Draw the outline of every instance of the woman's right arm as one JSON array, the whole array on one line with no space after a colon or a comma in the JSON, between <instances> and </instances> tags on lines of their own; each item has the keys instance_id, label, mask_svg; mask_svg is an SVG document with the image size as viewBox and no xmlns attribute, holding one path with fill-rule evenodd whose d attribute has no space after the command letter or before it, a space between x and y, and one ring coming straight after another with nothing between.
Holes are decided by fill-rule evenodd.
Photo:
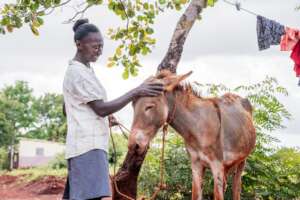
<instances>
[{"instance_id":1,"label":"woman's right arm","mask_svg":"<svg viewBox=\"0 0 300 200\"><path fill-rule=\"evenodd\" d=\"M149 97L153 97L161 95L163 91L163 84L159 83L143 83L143 84L116 99L111 101L105 102L102 100L97 100L89 102L88 103L89 106L93 109L96 114L102 117L105 117L120 110L130 102L136 98L140 97L144 97L148 96Z\"/></svg>"}]
</instances>

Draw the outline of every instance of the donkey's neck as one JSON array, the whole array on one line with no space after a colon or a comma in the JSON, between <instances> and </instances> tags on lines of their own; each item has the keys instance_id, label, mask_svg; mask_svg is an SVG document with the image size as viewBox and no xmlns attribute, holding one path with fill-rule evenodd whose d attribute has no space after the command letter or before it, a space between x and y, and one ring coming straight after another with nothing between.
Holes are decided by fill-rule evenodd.
<instances>
[{"instance_id":1,"label":"donkey's neck","mask_svg":"<svg viewBox=\"0 0 300 200\"><path fill-rule=\"evenodd\" d=\"M189 108L193 107L193 101L190 101L188 96L183 93L179 91L174 91L176 92L169 93L166 95L168 103L169 109L169 115L170 125L185 139L191 137L194 127L192 126L196 124L196 119L193 112L194 111ZM198 100L201 101L201 99Z\"/></svg>"}]
</instances>

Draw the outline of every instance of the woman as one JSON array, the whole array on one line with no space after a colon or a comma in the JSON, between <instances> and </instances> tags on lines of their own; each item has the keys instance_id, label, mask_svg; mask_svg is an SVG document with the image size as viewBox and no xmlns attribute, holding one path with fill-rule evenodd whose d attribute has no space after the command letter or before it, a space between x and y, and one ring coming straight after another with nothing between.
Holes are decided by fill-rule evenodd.
<instances>
[{"instance_id":1,"label":"woman","mask_svg":"<svg viewBox=\"0 0 300 200\"><path fill-rule=\"evenodd\" d=\"M160 84L151 84L145 83L116 99L111 101L107 101L106 92L104 88L96 77L94 72L90 65L91 62L95 62L102 53L103 45L103 38L98 28L94 25L89 23L87 19L80 19L73 25L74 39L77 49L76 55L70 62L64 78L63 88L64 104L64 109L67 117L68 131L66 141L66 158L68 161L68 178L63 198L74 200L99 199L107 200L111 198L109 175L109 170L107 158L108 145L109 141L109 123L108 116L122 108L135 98L146 96L157 96L161 94L164 87Z\"/></svg>"}]
</instances>

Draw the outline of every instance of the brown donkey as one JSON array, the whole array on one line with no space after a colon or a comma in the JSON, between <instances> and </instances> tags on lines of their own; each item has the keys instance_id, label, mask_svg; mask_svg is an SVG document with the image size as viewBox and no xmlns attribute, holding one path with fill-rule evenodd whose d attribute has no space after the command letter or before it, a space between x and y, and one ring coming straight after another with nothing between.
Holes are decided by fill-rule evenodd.
<instances>
[{"instance_id":1,"label":"brown donkey","mask_svg":"<svg viewBox=\"0 0 300 200\"><path fill-rule=\"evenodd\" d=\"M248 100L233 94L226 94L219 98L202 98L194 92L191 86L178 84L191 73L179 76L164 70L155 77L151 77L146 81L157 82L161 82L165 85L166 91L161 97L151 97L139 98L133 103L134 111L134 119L129 140L129 149L133 149L140 154L144 153L148 147L150 142L161 127L167 122L183 137L188 152L190 156L191 162L193 179L192 194L192 200L202 200L203 176L206 168L209 167L212 172L214 180L214 200L223 200L226 187L228 173L233 171L233 200L240 200L241 182L241 175L244 168L246 159L255 146L256 134L252 119L252 107Z\"/></svg>"}]
</instances>

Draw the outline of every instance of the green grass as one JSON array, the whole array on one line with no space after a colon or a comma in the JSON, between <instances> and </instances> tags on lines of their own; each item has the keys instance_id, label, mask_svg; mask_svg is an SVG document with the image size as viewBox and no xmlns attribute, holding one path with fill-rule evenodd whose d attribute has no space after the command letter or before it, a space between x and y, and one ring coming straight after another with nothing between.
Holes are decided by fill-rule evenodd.
<instances>
[{"instance_id":1,"label":"green grass","mask_svg":"<svg viewBox=\"0 0 300 200\"><path fill-rule=\"evenodd\" d=\"M48 167L34 167L36 168L22 169L18 169L10 171L4 171L0 172L0 175L22 176L25 181L31 181L39 179L45 176L51 176L62 177L62 178L67 176L67 169L52 169Z\"/></svg>"}]
</instances>

